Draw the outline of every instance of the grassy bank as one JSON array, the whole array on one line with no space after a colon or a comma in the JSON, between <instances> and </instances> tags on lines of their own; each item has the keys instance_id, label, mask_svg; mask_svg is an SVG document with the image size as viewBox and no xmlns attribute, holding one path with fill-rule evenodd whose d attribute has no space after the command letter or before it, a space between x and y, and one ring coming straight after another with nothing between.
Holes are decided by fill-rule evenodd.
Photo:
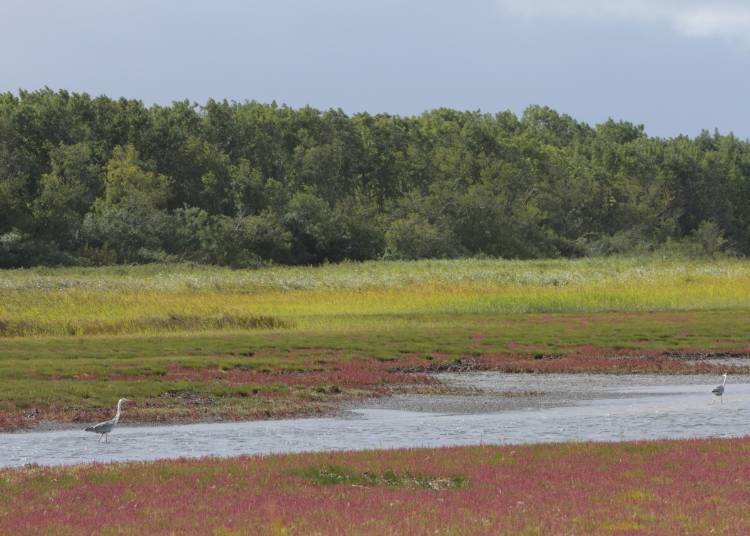
<instances>
[{"instance_id":1,"label":"grassy bank","mask_svg":"<svg viewBox=\"0 0 750 536\"><path fill-rule=\"evenodd\" d=\"M746 351L750 346L750 262L734 260L692 262L620 259L572 261L504 261L470 260L349 264L311 268L277 268L254 271L163 265L92 269L46 269L0 272L0 430L31 426L46 420L82 423L107 417L115 400L122 396L137 400L126 416L132 422L213 420L219 418L257 418L326 412L339 401L401 389L437 389L435 382L421 373L453 367L546 372L720 372L715 366L673 357L671 351Z\"/></svg>"},{"instance_id":2,"label":"grassy bank","mask_svg":"<svg viewBox=\"0 0 750 536\"><path fill-rule=\"evenodd\" d=\"M610 444L573 444L382 451L174 461L65 468L30 468L0 471L0 533L16 534L67 533L156 534L524 534L747 534L750 530L746 509L750 496L750 439L714 439Z\"/></svg>"}]
</instances>

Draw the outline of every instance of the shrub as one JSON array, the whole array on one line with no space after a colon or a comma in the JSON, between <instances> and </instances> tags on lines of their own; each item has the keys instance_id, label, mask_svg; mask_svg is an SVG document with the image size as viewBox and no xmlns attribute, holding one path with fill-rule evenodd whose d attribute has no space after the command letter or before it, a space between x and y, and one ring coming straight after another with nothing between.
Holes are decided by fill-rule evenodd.
<instances>
[{"instance_id":1,"label":"shrub","mask_svg":"<svg viewBox=\"0 0 750 536\"><path fill-rule=\"evenodd\" d=\"M455 257L458 249L452 234L441 230L419 215L411 215L404 218L394 221L389 228L385 235L386 248L384 258L408 260L424 258L444 258Z\"/></svg>"}]
</instances>

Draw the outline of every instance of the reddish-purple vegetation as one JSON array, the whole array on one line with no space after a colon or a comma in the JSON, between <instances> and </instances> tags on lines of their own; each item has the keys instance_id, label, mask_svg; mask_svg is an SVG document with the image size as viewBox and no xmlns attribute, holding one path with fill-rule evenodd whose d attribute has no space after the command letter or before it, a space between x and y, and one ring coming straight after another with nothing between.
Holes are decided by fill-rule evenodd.
<instances>
[{"instance_id":1,"label":"reddish-purple vegetation","mask_svg":"<svg viewBox=\"0 0 750 536\"><path fill-rule=\"evenodd\" d=\"M670 352L636 349L614 349L591 346L576 346L559 353L545 353L540 351L532 354L487 354L482 357L482 362L486 363L489 369L511 372L552 373L602 373L625 374L650 373L673 374L686 374L697 373L714 374L723 370L722 366L704 361L675 358ZM701 353L684 349L683 354Z\"/></svg>"},{"instance_id":2,"label":"reddish-purple vegetation","mask_svg":"<svg viewBox=\"0 0 750 536\"><path fill-rule=\"evenodd\" d=\"M722 366L697 360L677 359L672 354L662 351L600 348L593 346L575 346L556 353L536 352L532 353L490 352L456 358L437 352L430 354L428 359L420 355L407 354L394 359L384 360L365 358L350 360L339 360L335 358L320 364L302 362L304 370L283 370L267 372L254 370L209 368L186 368L174 367L162 378L166 381L207 381L218 380L230 384L281 384L289 386L317 386L334 385L347 388L381 391L388 386L440 383L434 378L420 373L449 371L494 370L514 373L521 372L544 373L665 373L669 374L702 373L716 373L723 370ZM686 354L701 352L685 350ZM745 356L748 351L736 351Z\"/></svg>"},{"instance_id":3,"label":"reddish-purple vegetation","mask_svg":"<svg viewBox=\"0 0 750 536\"><path fill-rule=\"evenodd\" d=\"M289 386L317 386L336 385L340 387L359 389L377 389L387 385L422 383L426 381L433 384L431 380L403 372L399 368L412 366L416 359L403 358L392 362L385 362L374 359L359 359L351 361L344 360L314 367L309 366L310 370L285 370L269 372L237 369L223 370L216 368L190 369L174 367L164 377L165 381L196 380L203 381L220 380L229 384L281 384Z\"/></svg>"},{"instance_id":4,"label":"reddish-purple vegetation","mask_svg":"<svg viewBox=\"0 0 750 536\"><path fill-rule=\"evenodd\" d=\"M409 450L170 461L121 465L99 465L69 468L33 468L0 471L0 534L76 533L161 534L521 534L750 534L750 438L601 444L574 444ZM372 486L353 479L334 485L308 478L317 468L339 467L348 474L397 476L392 478L371 478ZM432 489L397 475L413 475L429 481L459 478L463 484L456 489Z\"/></svg>"}]
</instances>

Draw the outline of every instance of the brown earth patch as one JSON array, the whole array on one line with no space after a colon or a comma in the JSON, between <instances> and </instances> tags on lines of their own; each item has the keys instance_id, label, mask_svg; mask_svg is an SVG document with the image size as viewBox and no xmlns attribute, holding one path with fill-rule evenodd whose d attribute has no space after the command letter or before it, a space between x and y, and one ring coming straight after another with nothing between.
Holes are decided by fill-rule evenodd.
<instances>
[{"instance_id":1,"label":"brown earth patch","mask_svg":"<svg viewBox=\"0 0 750 536\"><path fill-rule=\"evenodd\" d=\"M750 359L750 354L742 351L733 352L659 351L636 349L619 349L605 348L589 345L566 348L562 353L540 351L532 353L506 352L490 352L475 356L465 356L452 360L418 364L404 367L397 363L392 370L410 373L464 372L493 370L511 373L598 373L621 374L655 373L666 374L715 374L723 371L724 366L704 361L719 357L734 357L746 355ZM707 356L699 359L690 356ZM736 367L740 373L743 367Z\"/></svg>"},{"instance_id":2,"label":"brown earth patch","mask_svg":"<svg viewBox=\"0 0 750 536\"><path fill-rule=\"evenodd\" d=\"M591 325L593 313L557 313L555 314L530 314L514 318L510 317L503 318L504 322L516 324L545 324L549 323L562 324L572 324L582 326L587 326ZM660 322L669 322L679 324L683 324L690 321L693 317L689 314L676 312L633 311L627 312L620 311L618 312L604 312L594 313L599 317L605 317L608 319L625 319L658 318Z\"/></svg>"},{"instance_id":3,"label":"brown earth patch","mask_svg":"<svg viewBox=\"0 0 750 536\"><path fill-rule=\"evenodd\" d=\"M663 354L673 359L695 361L718 359L746 359L750 360L750 349L743 349L745 350L725 351L714 351L694 350L672 351L663 352Z\"/></svg>"}]
</instances>

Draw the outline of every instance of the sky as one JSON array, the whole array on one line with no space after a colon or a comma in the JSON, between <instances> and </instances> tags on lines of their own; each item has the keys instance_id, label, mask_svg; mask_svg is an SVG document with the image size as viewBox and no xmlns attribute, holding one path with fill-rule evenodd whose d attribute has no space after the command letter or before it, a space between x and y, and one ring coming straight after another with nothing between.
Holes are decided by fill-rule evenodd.
<instances>
[{"instance_id":1,"label":"sky","mask_svg":"<svg viewBox=\"0 0 750 536\"><path fill-rule=\"evenodd\" d=\"M349 114L362 111L414 115L438 106L495 113L509 109L519 114L529 105L545 105L594 125L611 118L645 125L647 133L658 136L695 135L704 129L750 137L750 0L125 0L0 0L0 91L34 90L42 87L139 99L148 104L187 100L202 103L209 98L284 103L294 107L340 108Z\"/></svg>"}]
</instances>

